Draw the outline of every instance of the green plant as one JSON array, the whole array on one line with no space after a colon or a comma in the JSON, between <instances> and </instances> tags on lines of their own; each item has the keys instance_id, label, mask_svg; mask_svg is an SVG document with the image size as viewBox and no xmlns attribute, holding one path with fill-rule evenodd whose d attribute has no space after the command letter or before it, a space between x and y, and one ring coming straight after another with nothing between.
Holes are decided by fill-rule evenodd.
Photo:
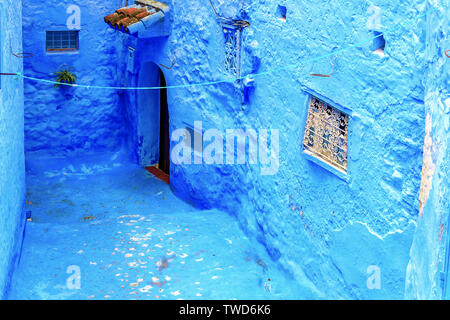
<instances>
[{"instance_id":1,"label":"green plant","mask_svg":"<svg viewBox=\"0 0 450 320\"><path fill-rule=\"evenodd\" d=\"M56 81L59 82L55 84L54 87L57 88L61 87L61 83L74 84L75 84L77 78L75 74L71 72L70 68L67 68L60 71L54 73L57 77Z\"/></svg>"}]
</instances>

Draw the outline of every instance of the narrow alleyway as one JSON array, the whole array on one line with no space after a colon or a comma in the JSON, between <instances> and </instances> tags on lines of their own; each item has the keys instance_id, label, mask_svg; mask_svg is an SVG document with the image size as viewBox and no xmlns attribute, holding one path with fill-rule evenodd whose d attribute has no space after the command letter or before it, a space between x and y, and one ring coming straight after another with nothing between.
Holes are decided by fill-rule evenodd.
<instances>
[{"instance_id":1,"label":"narrow alleyway","mask_svg":"<svg viewBox=\"0 0 450 320\"><path fill-rule=\"evenodd\" d=\"M239 228L233 217L217 210L199 211L175 197L167 184L157 179L145 170L134 165L119 160L116 155L98 155L82 162L77 160L49 159L29 160L27 166L27 210L32 212L32 221L27 222L25 239L20 264L14 276L9 299L280 299L309 298L296 291L293 280L288 279L270 260L262 246L248 239ZM74 288L73 271L80 270L80 289Z\"/></svg>"}]
</instances>

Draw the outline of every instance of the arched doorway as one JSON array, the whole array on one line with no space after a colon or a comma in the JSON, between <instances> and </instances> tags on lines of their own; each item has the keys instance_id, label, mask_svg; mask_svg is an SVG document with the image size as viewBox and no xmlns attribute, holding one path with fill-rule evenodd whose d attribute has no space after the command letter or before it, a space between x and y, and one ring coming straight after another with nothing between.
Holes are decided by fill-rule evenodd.
<instances>
[{"instance_id":1,"label":"arched doorway","mask_svg":"<svg viewBox=\"0 0 450 320\"><path fill-rule=\"evenodd\" d=\"M169 116L167 89L163 88L158 90L141 90L137 93L138 115L138 122L137 126L138 138L138 155L140 165L147 168L152 167L157 168L166 175L170 175L170 139ZM151 62L147 62L142 65L140 72L138 83L139 87L166 87L167 83L164 74L157 64Z\"/></svg>"},{"instance_id":2,"label":"arched doorway","mask_svg":"<svg viewBox=\"0 0 450 320\"><path fill-rule=\"evenodd\" d=\"M168 109L167 88L164 88L167 86L165 78L163 73L160 68L160 87L164 87L160 90L160 137L159 156L159 160L158 165L160 170L161 170L168 175L170 174L170 144L169 113Z\"/></svg>"}]
</instances>

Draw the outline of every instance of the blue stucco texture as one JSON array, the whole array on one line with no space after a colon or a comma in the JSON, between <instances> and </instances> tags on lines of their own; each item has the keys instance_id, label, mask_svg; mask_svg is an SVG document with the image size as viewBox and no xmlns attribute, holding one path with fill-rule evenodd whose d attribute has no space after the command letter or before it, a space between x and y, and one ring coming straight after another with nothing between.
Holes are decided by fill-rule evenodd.
<instances>
[{"instance_id":1,"label":"blue stucco texture","mask_svg":"<svg viewBox=\"0 0 450 320\"><path fill-rule=\"evenodd\" d=\"M330 79L312 78L309 73L328 73L331 65L327 59L292 70L255 77L255 88L245 105L240 86L232 84L169 90L169 105L172 129L184 127L184 123L202 119L204 129L216 128L222 131L229 128L280 129L280 168L275 176L261 176L259 166L205 166L201 165L173 166L171 174L174 189L178 196L200 207L218 207L236 216L245 230L265 245L272 258L285 267L300 283L313 283L318 296L334 298L378 298L380 293L366 288L367 266L380 263L385 286L384 298L402 298L409 249L413 234L411 230L417 216L425 116L423 109L424 90L421 83L420 53L424 48L423 43L425 22L421 20L386 35L386 56L381 58L370 51L371 42L336 56L336 73ZM244 30L242 46L243 74L268 71L341 48L372 36L366 26L368 3L325 3L312 6L310 2L284 1L288 13L286 23L276 17L276 4L262 0L248 5L234 1L217 7L221 14L250 20L251 26ZM172 70L164 70L169 85L204 82L224 78L223 33L210 7L190 0L188 5L175 8L172 35L166 40L141 41L138 45L138 61L148 60L167 65L167 58L176 54L177 64ZM315 92L352 111L349 139L349 182L344 181L303 157L301 144L304 128L308 91ZM421 8L418 1L404 3L380 2L383 25L387 28L412 17L411 8ZM339 238L350 241L339 251ZM352 248L352 242L361 242L365 245ZM364 254L364 248L372 248L371 254ZM396 234L401 240L391 238L390 234ZM418 53L417 58L411 58L411 52ZM414 9L414 15L420 14L421 9ZM392 251L384 251L389 246L395 247ZM135 93L129 93L130 101ZM358 224L365 227L350 227ZM400 251L405 254L395 256Z\"/></svg>"},{"instance_id":2,"label":"blue stucco texture","mask_svg":"<svg viewBox=\"0 0 450 320\"><path fill-rule=\"evenodd\" d=\"M14 267L18 261L22 240L24 224L25 184L23 133L24 129L23 120L23 84L22 79L9 76L2 76L0 92L0 223L0 298L5 297ZM21 39L22 35L21 20L21 1L0 1L0 17L2 24L0 36L1 50L0 55L2 67L2 72L22 72L22 60L10 54L10 49L14 52L21 52L22 44Z\"/></svg>"},{"instance_id":3,"label":"blue stucco texture","mask_svg":"<svg viewBox=\"0 0 450 320\"><path fill-rule=\"evenodd\" d=\"M421 211L410 254L411 258L408 265L405 297L409 299L449 299L450 285L448 279L450 235L449 231L450 197L449 181L450 171L449 161L450 157L449 141L450 123L450 67L445 53L450 44L448 37L450 9L444 7L427 18L427 38L432 39L427 45L425 53L427 64L427 75L423 80L426 88L425 109L427 115L425 144L424 142L422 179L420 196L421 204ZM432 1L428 1L426 5L430 8L436 7Z\"/></svg>"},{"instance_id":4,"label":"blue stucco texture","mask_svg":"<svg viewBox=\"0 0 450 320\"><path fill-rule=\"evenodd\" d=\"M443 216L450 206L441 196L448 194L448 91L448 65L442 58L448 24L442 21L449 8L442 9L437 18L417 17L436 5L419 0L403 1L329 1L283 0L278 2L263 0L213 1L220 15L249 21L250 25L242 31L241 74L264 73L250 81L238 81L206 86L181 87L167 90L170 133L202 121L203 129L280 129L279 168L275 175L261 175L261 165L170 165L170 188L177 197L193 206L195 210L174 198L169 189L146 176L133 165L155 165L159 156L159 91L72 88L56 89L48 84L25 81L25 116L20 108L21 86L14 78L2 79L2 89L15 103L1 106L0 129L7 152L1 151L0 164L9 175L0 176L1 199L0 216L8 227L0 236L8 240L5 255L11 255L13 231L21 228L18 220L24 192L21 136L24 128L30 193L37 199L35 219L28 232L24 258L12 297L19 297L21 288L32 288L27 297L87 298L95 291L68 292L60 288L66 265L79 263L100 280L111 283L111 275L97 269L117 262L114 268L126 262L109 256L121 242L106 233L94 233L100 225L112 233L139 233L139 228L152 227L152 221L118 227L117 216L134 213L136 201L148 200L137 214L146 219L161 215L169 219L158 222L158 236L172 229L165 223L172 219L199 234L199 243L192 240L193 254L211 238L210 248L226 252L221 237L233 237L245 248L260 248L266 252L265 264L283 272L291 284L278 291L297 298L360 299L401 299L405 296L431 297L427 286L436 287L437 273L432 275L422 267L445 258L442 242L425 237L439 230L437 212ZM135 38L113 30L105 25L102 18L124 5L124 1L46 1L45 5L29 0L23 0L24 51L34 53L34 58L24 59L24 74L53 80L53 72L69 65L78 76L78 83L102 86L158 86L158 70L162 70L168 86L208 82L230 77L225 68L224 33L208 1L184 0L182 6L173 0L165 1L170 7L168 37ZM310 93L349 113L348 172L344 179L306 157L302 145ZM66 8L73 3L79 5L82 13L79 53L49 54L45 52L45 30L66 30ZM262 276L256 267L249 267L251 289L233 289L231 282L223 284L234 294L210 290L203 298L266 297L257 283ZM423 202L428 180L424 180L425 149L424 142L430 135L440 151L433 161L436 168L428 203ZM380 269L382 286L375 291L367 286L368 270L372 265ZM386 32L384 55L374 54L372 38L376 32ZM356 44L355 48L293 68L279 69ZM226 256L235 266L243 256L244 249L236 248L235 255ZM106 153L120 152L123 162L113 159L105 165ZM100 218L88 222L81 221L86 211ZM40 260L48 265L48 270L31 269ZM313 77L311 73L330 74L332 67L334 72L329 78ZM380 12L380 23L370 23L374 12ZM109 209L107 213L98 207L100 198ZM50 274L57 275L52 283L42 280ZM214 234L219 225L226 226L224 233ZM426 132L425 124L431 116L431 131ZM121 164L109 173L102 172L117 163ZM82 158L91 153L96 164ZM7 274L0 269L0 286ZM164 201L156 194L161 191L168 196ZM58 203L44 203L53 195ZM68 240L79 233L84 240ZM211 266L224 261L211 258ZM40 238L46 239L40 246L35 240ZM188 217L194 214L198 220L189 221ZM238 273L228 273L229 277L242 276ZM426 254L421 253L424 242L427 248ZM417 220L421 209L425 218ZM191 291L185 297L196 298ZM47 159L51 168L42 165ZM375 4L380 11L370 9Z\"/></svg>"},{"instance_id":5,"label":"blue stucco texture","mask_svg":"<svg viewBox=\"0 0 450 320\"><path fill-rule=\"evenodd\" d=\"M55 155L84 153L96 150L113 150L119 147L123 139L124 125L118 92L113 90L98 91L64 87L57 89L51 85L27 81L25 85L25 150ZM117 83L116 42L117 36L112 29L105 27L101 13L117 9L115 1L109 2L88 1L78 2L81 7L81 30L79 34L79 51L75 53L46 53L46 31L67 30L66 22L70 15L66 13L66 9L78 1L49 1L45 3L26 0L23 3L23 18L24 40L24 52L34 53L32 58L24 59L24 73L29 76L52 80L56 80L54 73L69 67L76 74L78 83L88 83L105 86L113 86Z\"/></svg>"}]
</instances>

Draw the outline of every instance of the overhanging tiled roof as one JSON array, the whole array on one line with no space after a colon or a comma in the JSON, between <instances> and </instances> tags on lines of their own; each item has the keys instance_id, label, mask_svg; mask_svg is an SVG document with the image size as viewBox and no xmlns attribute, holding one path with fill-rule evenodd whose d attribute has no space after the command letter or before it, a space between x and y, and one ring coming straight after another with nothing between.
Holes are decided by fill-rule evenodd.
<instances>
[{"instance_id":1,"label":"overhanging tiled roof","mask_svg":"<svg viewBox=\"0 0 450 320\"><path fill-rule=\"evenodd\" d=\"M104 20L109 26L115 29L129 34L133 34L146 29L157 22L163 20L165 15L169 10L168 6L159 2L151 0L137 0L134 5L118 9L116 12L105 17Z\"/></svg>"}]
</instances>

